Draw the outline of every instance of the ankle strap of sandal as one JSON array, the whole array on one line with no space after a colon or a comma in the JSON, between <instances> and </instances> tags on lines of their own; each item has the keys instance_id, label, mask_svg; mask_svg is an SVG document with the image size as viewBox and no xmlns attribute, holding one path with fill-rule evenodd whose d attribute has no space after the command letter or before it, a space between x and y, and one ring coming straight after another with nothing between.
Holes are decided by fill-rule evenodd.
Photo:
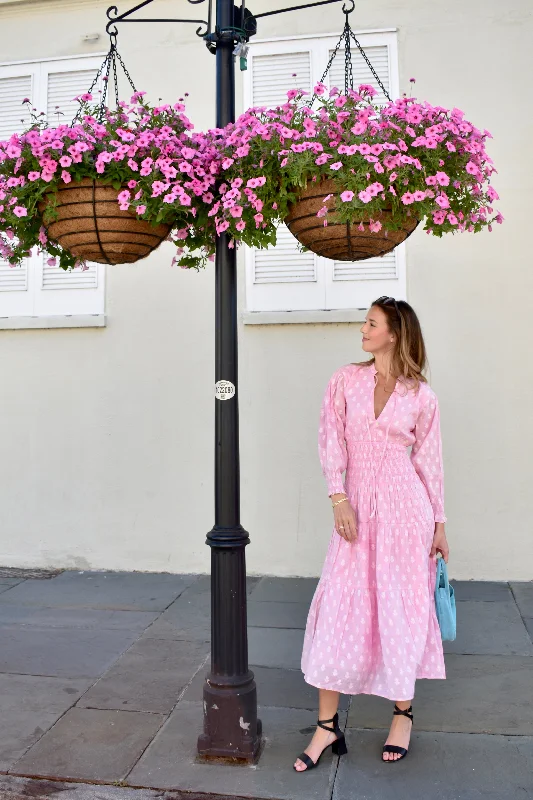
<instances>
[{"instance_id":1,"label":"ankle strap of sandal","mask_svg":"<svg viewBox=\"0 0 533 800\"><path fill-rule=\"evenodd\" d=\"M407 709L400 709L395 703L394 708L394 715L396 715L401 714L406 716L412 720L413 722L412 705Z\"/></svg>"},{"instance_id":2,"label":"ankle strap of sandal","mask_svg":"<svg viewBox=\"0 0 533 800\"><path fill-rule=\"evenodd\" d=\"M336 713L333 718L324 720L317 719L317 725L325 730L334 732L338 727L338 713ZM333 723L334 727L332 728L326 727L326 723Z\"/></svg>"}]
</instances>

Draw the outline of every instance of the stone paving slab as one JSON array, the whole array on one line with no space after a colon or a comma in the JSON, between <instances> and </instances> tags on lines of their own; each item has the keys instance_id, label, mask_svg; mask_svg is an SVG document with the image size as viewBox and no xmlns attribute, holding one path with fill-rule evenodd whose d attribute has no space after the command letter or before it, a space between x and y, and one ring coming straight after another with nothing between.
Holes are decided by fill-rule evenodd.
<instances>
[{"instance_id":1,"label":"stone paving slab","mask_svg":"<svg viewBox=\"0 0 533 800\"><path fill-rule=\"evenodd\" d=\"M187 591L168 607L153 624L149 626L143 634L143 638L168 639L179 639L202 642L210 641L211 632L210 605L210 594L205 592L194 593Z\"/></svg>"},{"instance_id":2,"label":"stone paving slab","mask_svg":"<svg viewBox=\"0 0 533 800\"><path fill-rule=\"evenodd\" d=\"M445 657L447 679L421 679L416 682L413 706L415 729L420 730L471 733L533 735L533 709L532 698L533 676L533 659L519 656L471 656L449 655ZM381 697L366 695L353 696L348 718L348 726L356 728L389 728L392 718L393 702Z\"/></svg>"},{"instance_id":3,"label":"stone paving slab","mask_svg":"<svg viewBox=\"0 0 533 800\"><path fill-rule=\"evenodd\" d=\"M76 701L90 685L91 680L5 674L0 674L0 770L8 770Z\"/></svg>"},{"instance_id":4,"label":"stone paving slab","mask_svg":"<svg viewBox=\"0 0 533 800\"><path fill-rule=\"evenodd\" d=\"M19 578L0 577L0 585L5 586L14 586L22 582L23 579Z\"/></svg>"},{"instance_id":5,"label":"stone paving slab","mask_svg":"<svg viewBox=\"0 0 533 800\"><path fill-rule=\"evenodd\" d=\"M409 754L403 763L381 763L380 753L388 731L349 731L347 735L348 755L341 757L331 800L420 800L424 798L435 800L528 800L533 796L533 738L508 736L431 733L418 733L413 730Z\"/></svg>"},{"instance_id":6,"label":"stone paving slab","mask_svg":"<svg viewBox=\"0 0 533 800\"><path fill-rule=\"evenodd\" d=\"M492 655L533 655L533 646L518 610L514 602L457 601L457 636L455 640L443 642L444 653Z\"/></svg>"},{"instance_id":7,"label":"stone paving slab","mask_svg":"<svg viewBox=\"0 0 533 800\"><path fill-rule=\"evenodd\" d=\"M210 641L211 635L211 618L210 576L202 575L175 600L146 631L143 638L177 639L202 642ZM251 593L261 579L253 576L247 578L247 593ZM249 600L247 606L251 606Z\"/></svg>"},{"instance_id":8,"label":"stone paving slab","mask_svg":"<svg viewBox=\"0 0 533 800\"><path fill-rule=\"evenodd\" d=\"M301 658L303 643L304 631L295 629L265 628L248 627L248 636L249 663L260 666L273 667L279 667L289 669L300 669Z\"/></svg>"},{"instance_id":9,"label":"stone paving slab","mask_svg":"<svg viewBox=\"0 0 533 800\"><path fill-rule=\"evenodd\" d=\"M332 756L330 750L322 758L319 769L314 770L312 780L305 780L291 767L295 759L308 743L310 734L315 729L316 714L307 710L259 708L259 717L262 721L265 738L265 747L258 764L254 766L233 766L221 764L195 763L197 739L202 730L203 720L202 704L181 701L127 778L129 785L166 789L175 788L192 792L223 792L228 795L248 796L254 798L275 798L282 800L329 800L337 757Z\"/></svg>"},{"instance_id":10,"label":"stone paving slab","mask_svg":"<svg viewBox=\"0 0 533 800\"><path fill-rule=\"evenodd\" d=\"M64 800L174 800L176 796L169 793L162 793L158 790L144 789L135 789L110 785L97 785L86 783L77 783L65 781L58 782L47 779L36 779L7 775L0 775L0 800L49 800L57 796ZM190 796L188 800L201 800ZM212 800L225 800L218 797Z\"/></svg>"},{"instance_id":11,"label":"stone paving slab","mask_svg":"<svg viewBox=\"0 0 533 800\"><path fill-rule=\"evenodd\" d=\"M511 587L520 612L523 617L533 618L533 581L527 582L511 582Z\"/></svg>"},{"instance_id":12,"label":"stone paving slab","mask_svg":"<svg viewBox=\"0 0 533 800\"><path fill-rule=\"evenodd\" d=\"M530 638L533 643L533 618L524 618L524 623L528 632Z\"/></svg>"},{"instance_id":13,"label":"stone paving slab","mask_svg":"<svg viewBox=\"0 0 533 800\"><path fill-rule=\"evenodd\" d=\"M168 714L173 709L181 692L204 663L209 652L208 643L185 642L181 641L141 639L135 643L87 693L78 702L77 707L107 709L133 710Z\"/></svg>"},{"instance_id":14,"label":"stone paving slab","mask_svg":"<svg viewBox=\"0 0 533 800\"><path fill-rule=\"evenodd\" d=\"M53 777L110 782L124 779L150 742L165 719L164 715L142 713L133 711L98 710L72 707L29 751L10 769L13 774L41 777Z\"/></svg>"},{"instance_id":15,"label":"stone paving slab","mask_svg":"<svg viewBox=\"0 0 533 800\"><path fill-rule=\"evenodd\" d=\"M0 585L0 594L1 594L10 590L11 590L12 586L11 585L1 584Z\"/></svg>"},{"instance_id":16,"label":"stone paving slab","mask_svg":"<svg viewBox=\"0 0 533 800\"><path fill-rule=\"evenodd\" d=\"M227 794L195 793L176 791L163 791L155 789L143 789L120 786L101 784L96 785L84 782L56 781L48 779L37 779L15 776L0 776L0 800L49 800L57 795L63 800L255 800L249 797L237 797L234 793L230 798Z\"/></svg>"},{"instance_id":17,"label":"stone paving slab","mask_svg":"<svg viewBox=\"0 0 533 800\"><path fill-rule=\"evenodd\" d=\"M489 581L461 581L451 580L450 583L454 588L456 600L464 601L473 600L493 602L504 601L513 601L513 597L508 583L503 581L499 582Z\"/></svg>"},{"instance_id":18,"label":"stone paving slab","mask_svg":"<svg viewBox=\"0 0 533 800\"><path fill-rule=\"evenodd\" d=\"M305 629L309 607L309 603L287 602L270 602L250 600L247 605L248 625L251 627L263 627L296 629Z\"/></svg>"},{"instance_id":19,"label":"stone paving slab","mask_svg":"<svg viewBox=\"0 0 533 800\"><path fill-rule=\"evenodd\" d=\"M263 706L307 709L316 711L318 707L318 690L314 687L305 682L302 672L298 670L272 668L250 665L255 677L258 695L258 703ZM183 696L183 701L202 701L204 682L210 668L209 661L205 668L198 672ZM346 711L351 697L341 694L339 705L340 710Z\"/></svg>"},{"instance_id":20,"label":"stone paving slab","mask_svg":"<svg viewBox=\"0 0 533 800\"><path fill-rule=\"evenodd\" d=\"M160 612L128 611L122 611L99 609L89 609L55 608L28 606L20 606L4 603L0 605L0 626L36 626L42 628L74 628L110 630L114 629L136 631L141 633L155 620L160 616Z\"/></svg>"},{"instance_id":21,"label":"stone paving slab","mask_svg":"<svg viewBox=\"0 0 533 800\"><path fill-rule=\"evenodd\" d=\"M36 675L57 676L76 678L85 677L98 677L137 639L138 633L127 630L92 630L65 628L59 629L49 628L0 626L0 672Z\"/></svg>"},{"instance_id":22,"label":"stone paving slab","mask_svg":"<svg viewBox=\"0 0 533 800\"><path fill-rule=\"evenodd\" d=\"M65 571L50 580L29 579L0 595L0 603L13 603L17 605L39 605L51 607L76 608L97 608L139 611L162 611L198 578L194 575L179 575L163 573L146 573Z\"/></svg>"},{"instance_id":23,"label":"stone paving slab","mask_svg":"<svg viewBox=\"0 0 533 800\"><path fill-rule=\"evenodd\" d=\"M262 577L250 595L250 599L254 601L295 602L310 604L318 582L318 578L292 578Z\"/></svg>"}]
</instances>

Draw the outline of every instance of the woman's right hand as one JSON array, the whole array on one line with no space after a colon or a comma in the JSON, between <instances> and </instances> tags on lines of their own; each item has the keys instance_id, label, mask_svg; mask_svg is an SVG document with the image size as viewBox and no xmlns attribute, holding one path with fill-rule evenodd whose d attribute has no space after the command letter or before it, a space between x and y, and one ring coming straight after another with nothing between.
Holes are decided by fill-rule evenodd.
<instances>
[{"instance_id":1,"label":"woman's right hand","mask_svg":"<svg viewBox=\"0 0 533 800\"><path fill-rule=\"evenodd\" d=\"M348 542L357 540L357 533L355 513L349 501L345 501L338 503L333 508L335 528L338 534ZM332 504L346 496L344 493L331 495Z\"/></svg>"}]
</instances>

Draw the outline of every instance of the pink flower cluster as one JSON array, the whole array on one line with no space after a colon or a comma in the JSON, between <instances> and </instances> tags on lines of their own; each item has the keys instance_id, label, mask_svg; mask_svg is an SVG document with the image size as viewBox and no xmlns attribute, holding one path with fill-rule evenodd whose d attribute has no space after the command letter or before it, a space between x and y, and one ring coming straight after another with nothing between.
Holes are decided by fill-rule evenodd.
<instances>
[{"instance_id":1,"label":"pink flower cluster","mask_svg":"<svg viewBox=\"0 0 533 800\"><path fill-rule=\"evenodd\" d=\"M76 261L56 244L47 240L46 224L37 208L44 195L62 185L88 176L113 184L117 189L119 207L153 223L168 222L173 228L180 266L199 268L213 254L217 237L225 233L232 248L241 242L260 248L276 243L276 229L307 182L333 179L337 190L333 205L327 196L317 214L326 223L331 212L342 222L369 223L371 231L380 231L379 210L386 208L392 210L391 228L413 215L425 222L425 230L437 236L454 231L478 231L504 219L491 205L499 196L490 183L495 170L484 146L491 133L477 129L457 107L450 110L404 97L380 107L374 102L375 90L366 84L344 95L319 83L314 89L319 105L315 109L301 90L289 90L287 102L276 108L252 107L231 124L202 133L193 132L182 103L149 107L138 93L100 120L87 94L80 98L85 112L80 124L45 128L36 120L27 132L0 143L0 255L15 264L35 245L47 250L65 268Z\"/></svg>"},{"instance_id":2,"label":"pink flower cluster","mask_svg":"<svg viewBox=\"0 0 533 800\"><path fill-rule=\"evenodd\" d=\"M258 237L253 232L259 200L265 241L269 239L276 225L286 216L289 205L298 195L298 188L308 182L335 177L339 196L334 209L341 221L371 220L373 231L381 228L373 219L382 208L392 208L394 225L413 214L426 222L426 229L438 236L447 231L478 231L504 219L491 205L499 196L490 184L494 168L485 148L486 138L492 138L488 131L481 131L464 118L464 113L456 108L450 110L404 97L380 107L374 103L375 89L364 84L346 96L319 83L314 90L319 99L319 109L312 109L303 91L290 90L286 103L274 109L263 107L251 108L232 125L217 134L217 147L222 153L224 174L230 186L236 176L260 172L267 177L266 185L244 203L237 229L223 204L219 209L218 224L236 238L242 237L251 244ZM322 205L317 214L327 225L328 206ZM252 230L249 240L241 234L249 224Z\"/></svg>"},{"instance_id":3,"label":"pink flower cluster","mask_svg":"<svg viewBox=\"0 0 533 800\"><path fill-rule=\"evenodd\" d=\"M151 108L141 100L143 92L132 96L132 104L121 103L116 111L107 111L102 120L96 116L96 107L89 106L90 94L79 98L86 113L78 124L47 128L34 115L32 127L22 135L15 134L0 144L0 256L17 264L35 244L59 257L61 266L68 267L76 265L75 259L48 238L38 206L46 192L54 191L61 185L89 177L118 186L118 202L121 210L133 210L144 219L155 222L168 222L178 229L198 227L199 218L208 216L199 212L214 199L213 190L218 170L217 157L204 135L191 133L192 124L185 115L182 102ZM24 225L16 223L22 217L27 218Z\"/></svg>"}]
</instances>

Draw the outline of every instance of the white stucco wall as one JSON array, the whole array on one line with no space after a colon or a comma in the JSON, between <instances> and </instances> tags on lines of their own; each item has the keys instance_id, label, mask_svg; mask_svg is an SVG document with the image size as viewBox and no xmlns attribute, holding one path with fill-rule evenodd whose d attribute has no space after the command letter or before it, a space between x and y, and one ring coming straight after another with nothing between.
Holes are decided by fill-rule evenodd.
<instances>
[{"instance_id":1,"label":"white stucco wall","mask_svg":"<svg viewBox=\"0 0 533 800\"><path fill-rule=\"evenodd\" d=\"M0 487L0 564L10 566L67 567L208 572L210 550L203 542L213 524L214 354L214 266L200 274L170 267L172 247L166 244L148 260L107 270L107 327L101 329L0 331ZM416 95L433 103L461 107L469 119L493 132L489 151L499 172L495 183L506 222L492 234L454 236L438 240L416 231L407 246L408 298L421 317L431 364L431 381L441 403L450 577L529 580L533 577L529 504L533 438L530 326L533 290L525 196L533 120L530 98L532 17L528 0L436 4L379 0L358 5L354 25L358 30L397 27L401 89L409 91L409 77L417 77ZM317 456L318 413L325 385L337 366L361 359L359 323L240 326L241 521L252 537L246 558L251 574L318 575L331 530L332 514ZM188 25L123 25L118 44L138 88L170 102L188 90L188 113L199 129L214 124L214 60ZM106 51L106 39L84 44L82 36L104 30L107 1L0 3L0 62ZM343 24L339 5L262 21L259 37L337 31ZM158 16L202 16L201 6L157 0ZM253 12L287 5L255 0ZM240 263L239 308L244 311L244 274Z\"/></svg>"}]
</instances>

